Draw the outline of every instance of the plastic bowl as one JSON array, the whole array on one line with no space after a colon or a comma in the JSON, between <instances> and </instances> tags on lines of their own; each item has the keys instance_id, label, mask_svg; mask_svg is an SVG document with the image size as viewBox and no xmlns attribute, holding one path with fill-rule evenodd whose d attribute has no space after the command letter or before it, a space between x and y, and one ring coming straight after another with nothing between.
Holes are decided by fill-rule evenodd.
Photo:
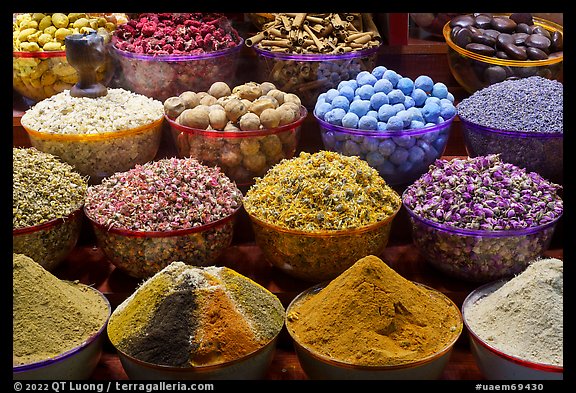
<instances>
[{"instance_id":1,"label":"plastic bowl","mask_svg":"<svg viewBox=\"0 0 576 393\"><path fill-rule=\"evenodd\" d=\"M79 81L78 73L75 68L68 63L66 57L66 51L41 51L37 52L13 52L13 89L22 96L33 103L40 101L65 90L68 90ZM105 85L109 83L113 74L113 68L109 58L104 64L97 68L96 73L97 81Z\"/></svg>"},{"instance_id":2,"label":"plastic bowl","mask_svg":"<svg viewBox=\"0 0 576 393\"><path fill-rule=\"evenodd\" d=\"M313 109L319 95L331 88L336 88L341 81L355 78L360 71L371 71L375 66L380 46L362 50L330 55L278 53L262 49L257 46L252 46L257 55L258 63L258 71L260 79L272 82L281 91L293 93L299 96L303 105L309 110Z\"/></svg>"},{"instance_id":3,"label":"plastic bowl","mask_svg":"<svg viewBox=\"0 0 576 393\"><path fill-rule=\"evenodd\" d=\"M524 270L530 262L541 256L548 249L554 233L555 228L561 216L557 217L554 221L543 225L515 230L497 230L491 231L466 229L458 228L431 221L417 215L403 202L408 213L412 228L412 239L419 251L430 264L447 275L460 279L472 282L487 282L510 277Z\"/></svg>"},{"instance_id":4,"label":"plastic bowl","mask_svg":"<svg viewBox=\"0 0 576 393\"><path fill-rule=\"evenodd\" d=\"M477 301L495 291L506 283L506 280L499 280L484 285L471 292L465 299L462 306L462 312L464 323L468 332L472 354L481 372L486 379L495 380L559 380L563 379L563 367L552 365L537 363L523 359L507 354L491 345L481 338L471 329L467 320L467 310Z\"/></svg>"},{"instance_id":5,"label":"plastic bowl","mask_svg":"<svg viewBox=\"0 0 576 393\"><path fill-rule=\"evenodd\" d=\"M412 130L392 131L376 131L347 128L331 124L315 116L319 124L323 145L328 150L335 151L348 156L358 156L378 171L388 185L403 185L411 183L428 170L429 165L442 156L447 144L454 116L437 125Z\"/></svg>"},{"instance_id":6,"label":"plastic bowl","mask_svg":"<svg viewBox=\"0 0 576 393\"><path fill-rule=\"evenodd\" d=\"M117 352L124 370L130 379L137 380L256 380L264 378L273 359L277 340L277 336L267 344L256 351L249 354L239 359L217 365L188 367L175 367L153 364L139 360L117 349Z\"/></svg>"},{"instance_id":7,"label":"plastic bowl","mask_svg":"<svg viewBox=\"0 0 576 393\"><path fill-rule=\"evenodd\" d=\"M461 118L464 142L467 153L470 157L474 157L498 153L503 161L514 164L519 167L524 168L529 172L536 172L546 179L561 184L563 180L563 132L548 133L524 131L511 131L496 129L479 125Z\"/></svg>"},{"instance_id":8,"label":"plastic bowl","mask_svg":"<svg viewBox=\"0 0 576 393\"><path fill-rule=\"evenodd\" d=\"M438 352L428 357L409 363L398 365L374 366L356 365L339 361L318 353L313 349L299 343L291 330L288 315L296 309L300 303L308 297L313 296L324 288L327 284L322 282L304 291L294 298L287 308L285 324L292 339L297 357L301 366L309 379L327 380L431 380L440 378L449 360L454 345L461 335L463 324L459 309L447 296L425 285L416 283L430 291L432 296L437 296L440 300L451 304L460 316L459 327L451 341ZM351 341L350 345L355 345Z\"/></svg>"},{"instance_id":9,"label":"plastic bowl","mask_svg":"<svg viewBox=\"0 0 576 393\"><path fill-rule=\"evenodd\" d=\"M446 22L443 29L443 35L448 47L448 65L453 76L460 85L470 94L480 89L509 78L522 78L536 75L549 79L560 79L563 74L563 53L561 52L544 60L507 60L478 54L460 47L452 40L450 22ZM533 16L534 24L542 27L551 32L559 31L563 36L563 27L558 24ZM495 16L505 14L494 14Z\"/></svg>"},{"instance_id":10,"label":"plastic bowl","mask_svg":"<svg viewBox=\"0 0 576 393\"><path fill-rule=\"evenodd\" d=\"M35 226L13 229L13 240L12 245L13 253L23 254L31 258L48 271L52 271L60 265L75 247L79 238L81 231L83 218L82 207L72 212L67 218L58 218Z\"/></svg>"},{"instance_id":11,"label":"plastic bowl","mask_svg":"<svg viewBox=\"0 0 576 393\"><path fill-rule=\"evenodd\" d=\"M179 157L192 157L197 159L205 165L220 167L227 176L239 186L253 185L255 177L262 177L274 165L284 159L288 159L294 156L300 137L301 126L307 115L307 109L301 106L299 119L289 124L270 129L251 131L225 131L197 129L181 125L167 116L165 117L169 124ZM260 144L256 153L246 154L242 153L242 145ZM265 157L265 161L250 159L256 155Z\"/></svg>"},{"instance_id":12,"label":"plastic bowl","mask_svg":"<svg viewBox=\"0 0 576 393\"><path fill-rule=\"evenodd\" d=\"M115 62L118 73L116 82L122 87L137 93L163 101L172 96L177 96L185 91L207 91L214 82L224 81L232 85L235 80L239 61L239 54L243 47L243 39L236 46L227 49L196 55L150 55L133 53L121 50L112 45L110 51Z\"/></svg>"},{"instance_id":13,"label":"plastic bowl","mask_svg":"<svg viewBox=\"0 0 576 393\"><path fill-rule=\"evenodd\" d=\"M102 300L108 306L108 316L100 329L80 345L72 350L67 351L52 358L34 363L18 366L13 366L13 380L84 380L90 378L99 363L103 349L105 335L102 335L105 331L109 317L111 314L111 307L107 298L99 291L89 286L85 287L98 293Z\"/></svg>"},{"instance_id":14,"label":"plastic bowl","mask_svg":"<svg viewBox=\"0 0 576 393\"><path fill-rule=\"evenodd\" d=\"M82 176L89 176L89 183L94 184L100 183L102 179L111 175L116 172L126 171L132 168L137 164L143 164L154 159L160 146L164 116L149 124L131 129L93 134L57 134L41 132L23 126L30 139L32 146L40 150L57 156L72 165Z\"/></svg>"},{"instance_id":15,"label":"plastic bowl","mask_svg":"<svg viewBox=\"0 0 576 393\"><path fill-rule=\"evenodd\" d=\"M234 226L240 207L228 216L207 224L191 228L171 231L156 231L150 232L129 230L104 226L96 222L85 212L93 228L98 245L105 255L115 266L129 275L136 278L147 278L153 275L174 261L179 261L196 266L207 266L214 263L232 242Z\"/></svg>"},{"instance_id":16,"label":"plastic bowl","mask_svg":"<svg viewBox=\"0 0 576 393\"><path fill-rule=\"evenodd\" d=\"M400 204L398 210L386 219L377 223L354 229L325 231L309 231L293 230L284 228L264 222L248 212L254 232L256 242L269 262L282 271L296 278L312 282L320 282L335 278L360 259L368 255L381 255L387 245L393 221L401 206Z\"/></svg>"}]
</instances>

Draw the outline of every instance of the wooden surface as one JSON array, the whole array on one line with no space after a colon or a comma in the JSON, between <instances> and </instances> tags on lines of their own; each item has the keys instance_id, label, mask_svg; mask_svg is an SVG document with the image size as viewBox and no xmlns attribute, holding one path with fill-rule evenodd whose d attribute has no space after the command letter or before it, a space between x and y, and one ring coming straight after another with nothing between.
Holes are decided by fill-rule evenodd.
<instances>
[{"instance_id":1,"label":"wooden surface","mask_svg":"<svg viewBox=\"0 0 576 393\"><path fill-rule=\"evenodd\" d=\"M89 226L85 221L82 234L76 248L55 274L63 279L79 280L84 283L93 285L107 296L113 308L133 292L139 282L113 267L98 248ZM459 280L444 276L426 263L412 244L409 221L402 209L393 224L389 243L381 258L405 278L430 286L446 294L460 307L464 299L478 284ZM233 243L216 264L230 267L261 284L277 295L285 306L300 292L312 285L290 277L270 265L265 259L255 242L247 215L243 211L237 222ZM377 63L392 69L405 76L415 78L422 74L429 75L433 80L444 82L455 96L457 102L466 96L464 91L451 76L447 63L445 44L436 38L416 36L412 34L408 45L385 46L381 49ZM270 380L302 380L307 378L299 364L287 334L284 330L279 339L275 355L266 377ZM480 380L482 376L470 351L467 334L465 330L454 348L441 380ZM111 344L106 340L102 358L93 375L93 380L126 380L127 376ZM303 125L299 150L313 152L322 148L319 128L310 112ZM27 105L15 93L13 115L13 146L30 146L30 142L20 123L20 118ZM453 124L444 157L466 156L459 123L457 118ZM239 80L251 81L254 60L252 52L245 48L238 72ZM547 256L563 259L562 227L560 222ZM157 158L175 156L175 148L166 128Z\"/></svg>"}]
</instances>

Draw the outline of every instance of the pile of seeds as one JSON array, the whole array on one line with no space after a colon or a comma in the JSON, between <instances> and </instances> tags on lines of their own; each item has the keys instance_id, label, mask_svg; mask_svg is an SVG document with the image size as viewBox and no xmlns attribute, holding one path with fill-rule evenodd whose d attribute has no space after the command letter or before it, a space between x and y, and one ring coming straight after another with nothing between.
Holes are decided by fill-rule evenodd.
<instances>
[{"instance_id":1,"label":"pile of seeds","mask_svg":"<svg viewBox=\"0 0 576 393\"><path fill-rule=\"evenodd\" d=\"M230 215L242 205L242 193L232 181L216 167L208 167L192 158L167 158L140 165L126 172L118 172L103 180L101 184L89 187L86 194L85 213L91 219L102 226L139 231L168 231L193 228L216 221Z\"/></svg>"},{"instance_id":2,"label":"pile of seeds","mask_svg":"<svg viewBox=\"0 0 576 393\"><path fill-rule=\"evenodd\" d=\"M244 206L248 213L267 223L287 228L307 231L324 230L337 230L357 228L383 221L394 214L399 208L401 201L397 193L389 187L377 171L357 156L348 157L335 152L321 151L313 154L302 151L299 156L288 160L284 160L272 167L263 178L257 178L255 183L248 191L244 199Z\"/></svg>"},{"instance_id":3,"label":"pile of seeds","mask_svg":"<svg viewBox=\"0 0 576 393\"><path fill-rule=\"evenodd\" d=\"M457 106L458 115L464 120L478 125L502 130L545 133L563 133L563 84L555 80L551 80L538 76L504 81L489 86L477 91L470 96L462 100Z\"/></svg>"},{"instance_id":4,"label":"pile of seeds","mask_svg":"<svg viewBox=\"0 0 576 393\"><path fill-rule=\"evenodd\" d=\"M34 148L19 148L13 147L13 229L35 226L55 219L67 217L82 206L87 189L87 179L78 174L71 165L62 161L54 155L40 151Z\"/></svg>"}]
</instances>

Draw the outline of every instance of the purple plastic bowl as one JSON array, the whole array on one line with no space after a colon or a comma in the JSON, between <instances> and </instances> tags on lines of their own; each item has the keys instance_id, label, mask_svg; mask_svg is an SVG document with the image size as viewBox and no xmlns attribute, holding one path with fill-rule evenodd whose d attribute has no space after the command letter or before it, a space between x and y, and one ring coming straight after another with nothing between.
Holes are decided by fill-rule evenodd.
<instances>
[{"instance_id":1,"label":"purple plastic bowl","mask_svg":"<svg viewBox=\"0 0 576 393\"><path fill-rule=\"evenodd\" d=\"M447 144L454 116L437 125L422 128L397 131L378 131L355 129L348 128L331 124L315 116L320 126L321 135L324 147L328 150L335 151L347 156L357 156L366 161L371 167L375 168L389 185L407 185L419 178L422 174L428 171L429 165L442 156Z\"/></svg>"},{"instance_id":2,"label":"purple plastic bowl","mask_svg":"<svg viewBox=\"0 0 576 393\"><path fill-rule=\"evenodd\" d=\"M252 47L257 55L259 65L258 72L260 80L272 82L280 90L298 95L302 103L309 111L313 109L319 94L331 88L336 88L341 81L354 79L360 71L370 71L375 67L378 53L381 45L358 51L345 52L340 54L305 54L274 52L262 49L257 46Z\"/></svg>"},{"instance_id":3,"label":"purple plastic bowl","mask_svg":"<svg viewBox=\"0 0 576 393\"><path fill-rule=\"evenodd\" d=\"M541 256L548 249L553 236L556 225L562 216L558 216L554 221L538 226L513 230L474 230L445 225L421 217L414 213L404 202L412 227L412 239L422 256L434 267L448 275L471 282L487 282L511 277L521 272L534 260Z\"/></svg>"},{"instance_id":4,"label":"purple plastic bowl","mask_svg":"<svg viewBox=\"0 0 576 393\"><path fill-rule=\"evenodd\" d=\"M550 133L523 131L503 130L486 127L461 118L463 134L466 151L470 157L484 156L491 154L499 154L502 160L513 164L519 167L524 168L529 172L536 172L548 180L561 184L563 180L563 133Z\"/></svg>"},{"instance_id":5,"label":"purple plastic bowl","mask_svg":"<svg viewBox=\"0 0 576 393\"><path fill-rule=\"evenodd\" d=\"M223 81L231 85L236 84L236 72L239 62L239 54L243 47L243 38L236 46L222 50L195 55L150 55L133 53L121 50L112 45L110 49L112 57L117 64L116 84L123 88L163 101L172 96L177 96L185 91L192 91L196 92L207 91L214 82Z\"/></svg>"}]
</instances>

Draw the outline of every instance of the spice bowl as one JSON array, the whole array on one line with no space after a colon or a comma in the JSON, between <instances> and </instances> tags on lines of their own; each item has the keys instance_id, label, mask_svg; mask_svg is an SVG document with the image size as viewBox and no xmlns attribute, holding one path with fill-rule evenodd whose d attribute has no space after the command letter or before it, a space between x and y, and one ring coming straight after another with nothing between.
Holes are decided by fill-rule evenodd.
<instances>
[{"instance_id":1,"label":"spice bowl","mask_svg":"<svg viewBox=\"0 0 576 393\"><path fill-rule=\"evenodd\" d=\"M83 222L83 217L82 208L79 208L63 218L58 218L33 226L13 229L13 235L12 248L14 253L24 254L31 258L42 266L45 270L52 271L58 267L68 256L75 247L80 236Z\"/></svg>"},{"instance_id":2,"label":"spice bowl","mask_svg":"<svg viewBox=\"0 0 576 393\"><path fill-rule=\"evenodd\" d=\"M359 72L372 70L375 65L380 45L366 49L334 54L305 54L276 52L263 49L255 44L252 48L256 52L258 72L260 79L274 83L278 89L298 95L303 105L309 110L313 109L319 95L326 90L337 87L341 81L355 78Z\"/></svg>"},{"instance_id":3,"label":"spice bowl","mask_svg":"<svg viewBox=\"0 0 576 393\"><path fill-rule=\"evenodd\" d=\"M315 116L320 128L322 141L325 148L349 156L358 156L379 172L389 185L399 186L411 183L428 170L429 165L442 156L446 147L455 115L438 124L416 129L409 129L398 131L388 131L366 130L345 127L332 124Z\"/></svg>"},{"instance_id":4,"label":"spice bowl","mask_svg":"<svg viewBox=\"0 0 576 393\"><path fill-rule=\"evenodd\" d=\"M143 164L155 158L161 142L164 118L163 116L142 126L122 130L89 134L62 134L37 131L22 124L31 141L31 145L41 151L47 152L57 156L75 167L78 172L84 176L88 176L91 184L100 183L102 179L115 173L127 170L138 164Z\"/></svg>"},{"instance_id":5,"label":"spice bowl","mask_svg":"<svg viewBox=\"0 0 576 393\"><path fill-rule=\"evenodd\" d=\"M139 231L110 227L100 224L86 211L87 216L94 231L98 245L112 264L129 275L136 278L148 278L174 261L179 261L196 266L207 266L215 263L222 253L232 242L234 226L240 208L237 208L233 213L221 219L206 224L184 229L165 231Z\"/></svg>"},{"instance_id":6,"label":"spice bowl","mask_svg":"<svg viewBox=\"0 0 576 393\"><path fill-rule=\"evenodd\" d=\"M13 366L13 380L85 380L90 378L99 363L103 351L103 347L105 340L105 334L107 323L112 311L110 304L106 296L96 289L86 285L86 289L97 293L102 302L107 306L108 311L106 319L100 329L77 347L60 354L52 358L24 365Z\"/></svg>"},{"instance_id":7,"label":"spice bowl","mask_svg":"<svg viewBox=\"0 0 576 393\"><path fill-rule=\"evenodd\" d=\"M559 366L534 362L507 353L497 348L486 340L482 339L470 326L469 309L478 301L494 292L506 284L507 280L504 279L491 282L483 285L472 291L465 299L462 306L462 313L464 322L468 335L473 356L484 378L491 380L559 380L563 379L563 367Z\"/></svg>"},{"instance_id":8,"label":"spice bowl","mask_svg":"<svg viewBox=\"0 0 576 393\"><path fill-rule=\"evenodd\" d=\"M274 266L289 275L302 280L312 282L320 282L332 279L354 264L357 260L367 255L381 255L387 246L393 221L401 206L396 211L385 219L376 223L353 229L308 231L290 229L271 224L260 219L250 212L248 214L254 231L255 239L267 260Z\"/></svg>"},{"instance_id":9,"label":"spice bowl","mask_svg":"<svg viewBox=\"0 0 576 393\"><path fill-rule=\"evenodd\" d=\"M562 215L545 224L519 229L497 230L465 229L432 221L417 214L409 208L404 200L403 204L407 211L411 224L413 241L418 250L431 265L440 271L450 276L471 282L486 282L511 277L525 269L530 262L543 255L550 245L554 231Z\"/></svg>"},{"instance_id":10,"label":"spice bowl","mask_svg":"<svg viewBox=\"0 0 576 393\"><path fill-rule=\"evenodd\" d=\"M206 91L212 83L219 81L234 82L236 77L236 73L239 63L239 56L243 46L242 39L234 46L225 49L192 55L180 54L169 55L134 53L119 49L114 43L114 37L110 52L117 70L115 77L115 83L122 87L140 94L163 101L172 96L177 96L185 91Z\"/></svg>"},{"instance_id":11,"label":"spice bowl","mask_svg":"<svg viewBox=\"0 0 576 393\"><path fill-rule=\"evenodd\" d=\"M442 33L447 46L448 63L451 73L456 80L469 94L503 80L539 76L549 79L561 79L563 75L563 52L559 51L542 60L521 60L505 59L473 52L457 45L452 32L451 22L449 21L444 26ZM550 33L559 32L563 37L563 26L537 17L533 17L534 26L541 27ZM504 14L494 14L494 16L507 16Z\"/></svg>"},{"instance_id":12,"label":"spice bowl","mask_svg":"<svg viewBox=\"0 0 576 393\"><path fill-rule=\"evenodd\" d=\"M301 105L299 118L291 123L272 128L258 130L234 131L205 130L182 125L165 115L170 128L179 157L193 157L207 165L220 167L227 176L239 186L247 186L254 183L254 178L264 176L268 169L282 160L292 158L296 151L299 142L302 125L307 115L307 109Z\"/></svg>"},{"instance_id":13,"label":"spice bowl","mask_svg":"<svg viewBox=\"0 0 576 393\"><path fill-rule=\"evenodd\" d=\"M137 380L257 380L265 377L274 355L276 347L277 337L266 345L255 351L239 359L215 365L180 367L176 367L153 364L145 362L127 354L116 348L120 360L124 370L130 379Z\"/></svg>"},{"instance_id":14,"label":"spice bowl","mask_svg":"<svg viewBox=\"0 0 576 393\"><path fill-rule=\"evenodd\" d=\"M454 345L460 336L463 328L462 317L458 307L445 295L440 292L422 284L416 284L430 291L430 297L448 304L459 317L459 322L455 329L452 337L443 348L433 354L421 359L405 363L390 365L360 365L342 361L326 355L318 350L299 342L298 337L293 331L291 315L297 314L298 307L307 299L317 294L326 287L327 283L322 283L313 286L297 295L287 307L285 325L292 340L299 363L308 377L315 380L434 380L440 378L450 358ZM353 341L349 345L354 346Z\"/></svg>"},{"instance_id":15,"label":"spice bowl","mask_svg":"<svg viewBox=\"0 0 576 393\"><path fill-rule=\"evenodd\" d=\"M13 52L13 90L32 103L38 102L64 90L69 89L79 81L79 76L77 70L68 63L66 56L66 51L62 50L61 51ZM97 82L107 85L110 83L113 73L113 68L109 58L103 64L96 68L95 73Z\"/></svg>"},{"instance_id":16,"label":"spice bowl","mask_svg":"<svg viewBox=\"0 0 576 393\"><path fill-rule=\"evenodd\" d=\"M535 132L528 130L524 131L506 130L497 129L480 125L460 117L464 142L467 153L470 157L484 156L490 154L499 154L502 160L514 164L531 172L536 172L548 180L561 184L563 180L563 132Z\"/></svg>"}]
</instances>

